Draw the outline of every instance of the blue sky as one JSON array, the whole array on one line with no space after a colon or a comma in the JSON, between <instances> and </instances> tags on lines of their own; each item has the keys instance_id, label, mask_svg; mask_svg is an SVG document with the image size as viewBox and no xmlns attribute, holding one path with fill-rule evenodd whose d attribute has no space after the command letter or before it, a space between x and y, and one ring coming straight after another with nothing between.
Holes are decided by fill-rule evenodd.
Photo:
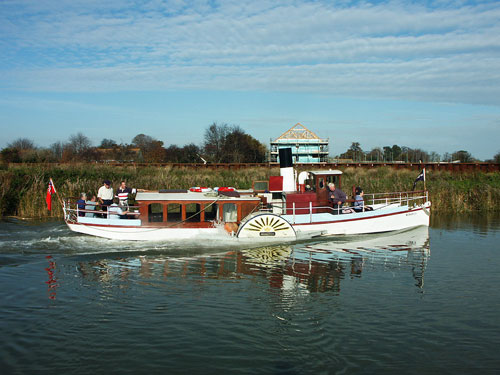
<instances>
[{"instance_id":1,"label":"blue sky","mask_svg":"<svg viewBox=\"0 0 500 375\"><path fill-rule=\"evenodd\" d=\"M128 144L136 134L145 133L170 144L202 143L205 128L214 122L239 125L248 133L266 144L299 122L324 138L330 138L332 155L342 153L356 140L364 150L395 144L443 153L465 149L480 159L492 158L500 149L500 1L260 1L165 1L69 0L49 1L1 0L0 8L0 148L20 137L30 138L40 147L67 140L70 135L83 132L97 145L104 137Z\"/></svg>"}]
</instances>

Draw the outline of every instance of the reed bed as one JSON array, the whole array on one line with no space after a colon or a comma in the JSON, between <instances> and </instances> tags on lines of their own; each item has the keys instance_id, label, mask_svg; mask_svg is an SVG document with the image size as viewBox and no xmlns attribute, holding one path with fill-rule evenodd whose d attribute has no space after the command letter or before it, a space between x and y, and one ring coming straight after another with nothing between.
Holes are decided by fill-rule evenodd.
<instances>
[{"instance_id":1,"label":"reed bed","mask_svg":"<svg viewBox=\"0 0 500 375\"><path fill-rule=\"evenodd\" d=\"M45 199L49 178L53 179L56 189L61 197L76 197L83 191L89 195L96 194L104 178L113 181L113 187L117 188L121 180L127 181L128 186L152 190L188 188L192 186L231 186L243 189L250 188L254 180L267 180L272 175L279 175L279 168L253 168L234 170L217 170L162 167L143 167L127 166L123 167L89 164L77 164L57 166L40 164L31 166L19 165L4 166L0 171L0 212L2 216L11 215L22 217L40 218L52 216L61 217L62 211L57 196L53 196L53 212L47 211ZM445 171L434 171L427 174L426 184L435 211L463 212L472 210L493 211L500 211L500 172L489 173L481 172L463 174ZM367 194L374 192L410 191L417 174L414 170L398 170L387 167L368 169L346 168L342 178L342 189L351 196L353 186L361 186ZM418 182L417 190L423 189L423 182Z\"/></svg>"}]
</instances>

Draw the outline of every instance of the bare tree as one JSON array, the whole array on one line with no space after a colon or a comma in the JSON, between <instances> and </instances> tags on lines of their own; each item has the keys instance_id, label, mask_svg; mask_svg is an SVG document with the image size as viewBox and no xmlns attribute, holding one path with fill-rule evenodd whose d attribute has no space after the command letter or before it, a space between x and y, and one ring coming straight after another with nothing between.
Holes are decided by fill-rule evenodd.
<instances>
[{"instance_id":1,"label":"bare tree","mask_svg":"<svg viewBox=\"0 0 500 375\"><path fill-rule=\"evenodd\" d=\"M75 154L81 154L89 150L92 145L90 139L82 133L80 132L78 133L70 136L68 145L72 150Z\"/></svg>"},{"instance_id":2,"label":"bare tree","mask_svg":"<svg viewBox=\"0 0 500 375\"><path fill-rule=\"evenodd\" d=\"M433 151L432 151L429 156L429 161L434 162L439 162L441 159L440 155L437 152Z\"/></svg>"},{"instance_id":3,"label":"bare tree","mask_svg":"<svg viewBox=\"0 0 500 375\"><path fill-rule=\"evenodd\" d=\"M55 160L61 160L63 155L64 145L62 142L58 141L50 145L49 148L51 151Z\"/></svg>"},{"instance_id":4,"label":"bare tree","mask_svg":"<svg viewBox=\"0 0 500 375\"><path fill-rule=\"evenodd\" d=\"M205 132L204 143L204 151L209 160L216 163L222 162L224 155L226 139L228 135L232 130L230 126L226 124L219 125L215 122L207 128Z\"/></svg>"},{"instance_id":5,"label":"bare tree","mask_svg":"<svg viewBox=\"0 0 500 375\"><path fill-rule=\"evenodd\" d=\"M8 144L8 148L16 149L20 151L31 150L36 149L36 146L35 146L33 141L27 138L19 138Z\"/></svg>"}]
</instances>

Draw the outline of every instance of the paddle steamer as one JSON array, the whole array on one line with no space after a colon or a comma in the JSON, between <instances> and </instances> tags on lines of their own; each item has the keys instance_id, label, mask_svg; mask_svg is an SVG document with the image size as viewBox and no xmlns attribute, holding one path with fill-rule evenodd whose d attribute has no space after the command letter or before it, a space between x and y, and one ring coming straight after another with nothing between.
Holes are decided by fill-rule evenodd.
<instances>
[{"instance_id":1,"label":"paddle steamer","mask_svg":"<svg viewBox=\"0 0 500 375\"><path fill-rule=\"evenodd\" d=\"M66 199L63 206L65 222L72 231L110 239L142 241L181 241L190 240L213 241L236 241L253 243L285 242L312 238L394 231L421 226L429 226L431 204L426 190L394 193L375 193L365 195L365 201L373 210L357 212L349 208L349 201L340 209L331 208L328 198L328 184L333 183L340 188L342 177L341 170L322 170L302 172L297 176L293 168L290 149L281 149L280 154L280 176L273 176L267 181L255 181L251 189L241 190L230 188L194 188L183 190L138 191L135 197L136 206L130 207L126 216L96 211L79 210L73 199Z\"/></svg>"}]
</instances>

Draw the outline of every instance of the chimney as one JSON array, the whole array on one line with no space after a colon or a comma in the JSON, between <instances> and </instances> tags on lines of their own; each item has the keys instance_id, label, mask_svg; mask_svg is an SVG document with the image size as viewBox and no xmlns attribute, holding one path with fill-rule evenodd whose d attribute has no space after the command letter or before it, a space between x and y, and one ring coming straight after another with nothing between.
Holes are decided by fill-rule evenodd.
<instances>
[{"instance_id":1,"label":"chimney","mask_svg":"<svg viewBox=\"0 0 500 375\"><path fill-rule=\"evenodd\" d=\"M292 148L280 148L279 151L280 170L280 174L283 178L283 191L288 192L294 192L296 189L292 157Z\"/></svg>"}]
</instances>

